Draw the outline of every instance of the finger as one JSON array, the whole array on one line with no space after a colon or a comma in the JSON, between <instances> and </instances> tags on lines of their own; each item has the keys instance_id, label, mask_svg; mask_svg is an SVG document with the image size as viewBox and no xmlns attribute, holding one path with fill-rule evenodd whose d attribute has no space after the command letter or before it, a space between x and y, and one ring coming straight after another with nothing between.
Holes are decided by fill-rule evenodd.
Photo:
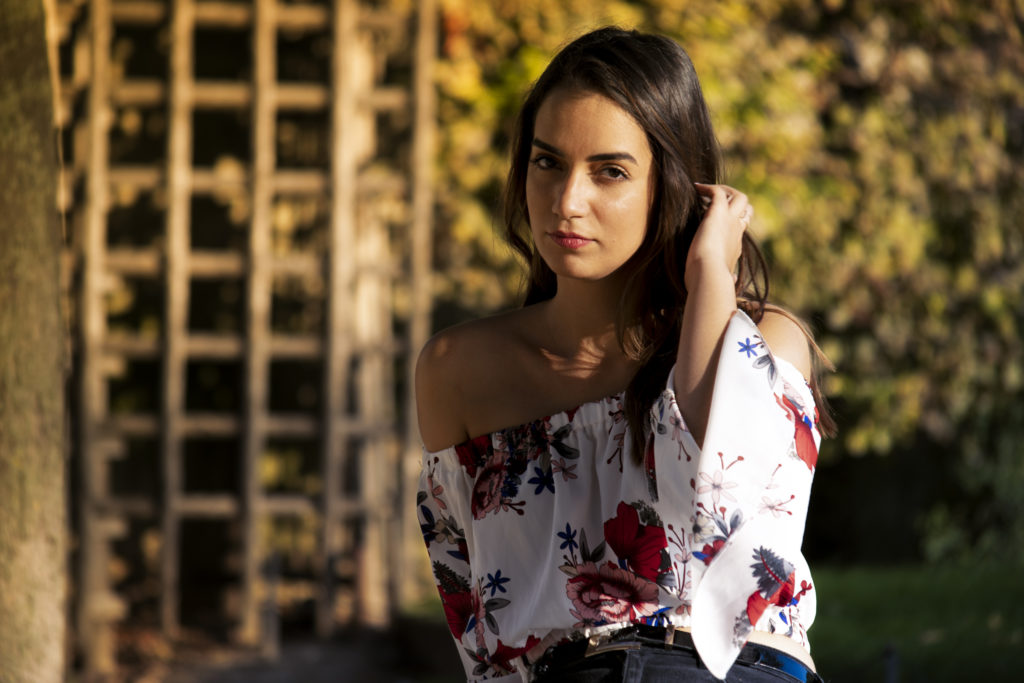
<instances>
[{"instance_id":1,"label":"finger","mask_svg":"<svg viewBox=\"0 0 1024 683\"><path fill-rule=\"evenodd\" d=\"M739 220L744 230L748 230L754 215L754 210L752 205L748 204L740 215Z\"/></svg>"},{"instance_id":2,"label":"finger","mask_svg":"<svg viewBox=\"0 0 1024 683\"><path fill-rule=\"evenodd\" d=\"M753 208L746 194L726 185L720 184L713 184L693 183L700 194L700 199L705 210L720 211L724 209L740 222L744 230L748 228L753 216Z\"/></svg>"},{"instance_id":3,"label":"finger","mask_svg":"<svg viewBox=\"0 0 1024 683\"><path fill-rule=\"evenodd\" d=\"M749 203L749 200L746 194L733 188L725 187L730 206L741 209Z\"/></svg>"},{"instance_id":4,"label":"finger","mask_svg":"<svg viewBox=\"0 0 1024 683\"><path fill-rule=\"evenodd\" d=\"M730 196L728 192L729 188L722 185L715 184L693 183L698 192L702 205L705 210L709 210L715 207L728 207L730 203Z\"/></svg>"},{"instance_id":5,"label":"finger","mask_svg":"<svg viewBox=\"0 0 1024 683\"><path fill-rule=\"evenodd\" d=\"M729 205L729 211L733 217L743 222L748 220L752 215L752 207L746 195L742 193L737 193Z\"/></svg>"}]
</instances>

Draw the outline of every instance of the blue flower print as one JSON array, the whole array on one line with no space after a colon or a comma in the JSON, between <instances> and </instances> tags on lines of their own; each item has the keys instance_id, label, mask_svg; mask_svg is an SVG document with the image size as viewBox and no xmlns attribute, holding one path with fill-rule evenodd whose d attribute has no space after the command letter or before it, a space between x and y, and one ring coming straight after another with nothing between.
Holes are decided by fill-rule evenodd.
<instances>
[{"instance_id":1,"label":"blue flower print","mask_svg":"<svg viewBox=\"0 0 1024 683\"><path fill-rule=\"evenodd\" d=\"M758 353L755 347L757 344L751 342L749 337L747 337L744 342L737 342L740 347L739 351L747 354L747 358L756 357Z\"/></svg>"},{"instance_id":2,"label":"blue flower print","mask_svg":"<svg viewBox=\"0 0 1024 683\"><path fill-rule=\"evenodd\" d=\"M502 585L510 581L510 579L502 576L501 570L499 568L494 574L488 573L487 576L488 583L484 587L485 590L490 589L492 598L498 590L503 593L507 592L507 589Z\"/></svg>"},{"instance_id":3,"label":"blue flower print","mask_svg":"<svg viewBox=\"0 0 1024 683\"><path fill-rule=\"evenodd\" d=\"M567 522L565 532L558 532L557 536L563 540L559 548L563 550L567 548L571 553L578 545L575 539L577 534L577 531L571 529L570 525Z\"/></svg>"},{"instance_id":4,"label":"blue flower print","mask_svg":"<svg viewBox=\"0 0 1024 683\"><path fill-rule=\"evenodd\" d=\"M437 535L435 519L431 510L426 505L421 505L420 510L425 522L420 524L421 532L426 543L429 547L430 543L436 539Z\"/></svg>"},{"instance_id":5,"label":"blue flower print","mask_svg":"<svg viewBox=\"0 0 1024 683\"><path fill-rule=\"evenodd\" d=\"M538 467L534 467L536 476L528 480L528 483L536 485L534 493L536 495L541 494L545 488L554 493L554 482L553 473L550 468L546 471L542 470Z\"/></svg>"}]
</instances>

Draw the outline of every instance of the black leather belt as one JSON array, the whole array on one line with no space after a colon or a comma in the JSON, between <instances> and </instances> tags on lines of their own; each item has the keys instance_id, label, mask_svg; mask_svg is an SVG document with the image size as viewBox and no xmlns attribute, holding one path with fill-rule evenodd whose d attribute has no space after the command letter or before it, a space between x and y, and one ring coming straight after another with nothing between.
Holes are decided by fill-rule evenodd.
<instances>
[{"instance_id":1,"label":"black leather belt","mask_svg":"<svg viewBox=\"0 0 1024 683\"><path fill-rule=\"evenodd\" d=\"M690 632L667 627L646 626L637 624L608 633L556 645L548 649L532 666L534 675L542 675L556 670L561 666L583 658L610 652L646 648L658 648L689 651L699 660ZM768 668L785 673L801 683L823 683L823 679L800 660L782 651L757 643L747 643L738 656L737 663L756 668Z\"/></svg>"}]
</instances>

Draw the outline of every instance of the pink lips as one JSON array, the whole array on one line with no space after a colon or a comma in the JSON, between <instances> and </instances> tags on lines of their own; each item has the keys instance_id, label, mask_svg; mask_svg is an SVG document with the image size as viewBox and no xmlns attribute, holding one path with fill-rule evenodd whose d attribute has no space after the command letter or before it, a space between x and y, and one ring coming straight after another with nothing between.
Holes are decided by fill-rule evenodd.
<instances>
[{"instance_id":1,"label":"pink lips","mask_svg":"<svg viewBox=\"0 0 1024 683\"><path fill-rule=\"evenodd\" d=\"M593 241L593 240L580 236L574 233L555 232L548 234L555 243L564 248L574 250L579 249Z\"/></svg>"}]
</instances>

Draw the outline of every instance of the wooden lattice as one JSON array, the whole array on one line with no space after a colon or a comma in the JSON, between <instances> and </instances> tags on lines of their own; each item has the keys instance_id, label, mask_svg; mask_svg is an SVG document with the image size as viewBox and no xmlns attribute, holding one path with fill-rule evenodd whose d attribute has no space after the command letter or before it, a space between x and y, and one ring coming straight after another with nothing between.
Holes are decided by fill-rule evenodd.
<instances>
[{"instance_id":1,"label":"wooden lattice","mask_svg":"<svg viewBox=\"0 0 1024 683\"><path fill-rule=\"evenodd\" d=\"M415 425L404 401L413 355L428 335L433 97L431 74L436 28L434 2L299 1L79 0L59 4L64 145L68 161L61 194L71 230L64 268L75 313L77 516L76 635L85 671L100 674L116 669L116 626L146 612L170 640L180 636L184 621L226 623L237 643L258 644L274 637L277 609L288 600L312 603L315 631L323 637L344 623L386 624L403 580L395 568L408 566L399 537L404 482L415 473ZM248 53L235 71L205 55L234 47ZM314 47L319 60L289 67L291 46ZM224 588L210 606L210 576ZM278 542L290 533L298 548Z\"/></svg>"}]
</instances>

